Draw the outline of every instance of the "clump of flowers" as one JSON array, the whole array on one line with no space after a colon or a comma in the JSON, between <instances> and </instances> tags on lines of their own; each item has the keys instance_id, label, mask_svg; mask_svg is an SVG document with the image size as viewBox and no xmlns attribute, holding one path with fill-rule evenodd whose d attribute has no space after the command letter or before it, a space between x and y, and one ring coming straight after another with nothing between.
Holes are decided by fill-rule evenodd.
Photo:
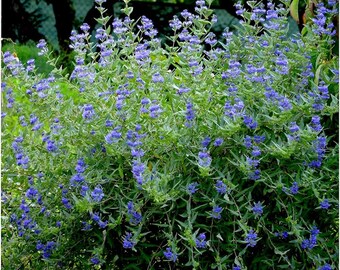
<instances>
[{"instance_id":1,"label":"clump of flowers","mask_svg":"<svg viewBox=\"0 0 340 270\"><path fill-rule=\"evenodd\" d=\"M164 48L152 20L144 16L135 22L130 16L133 9L126 0L122 18L115 18L111 26L104 13L103 0L96 0L100 24L92 38L87 24L72 32L70 46L74 53L74 70L70 75L55 67L48 76L38 74L33 60L24 64L9 52L3 52L2 93L2 222L3 265L13 268L48 269L87 269L91 268L126 269L130 267L141 269L256 269L335 269L337 264L338 170L338 145L336 141L338 106L338 58L332 51L335 29L331 22L339 3L332 1L317 5L314 18L308 20L300 35L289 36L288 1L279 4L247 1L247 9L237 2L236 13L242 18L235 33L226 29L220 38L210 30L217 19L210 7L212 0L196 1L195 12L185 10L174 16L169 25L173 32ZM39 55L54 67L55 61L45 40L38 43Z\"/></svg>"}]
</instances>

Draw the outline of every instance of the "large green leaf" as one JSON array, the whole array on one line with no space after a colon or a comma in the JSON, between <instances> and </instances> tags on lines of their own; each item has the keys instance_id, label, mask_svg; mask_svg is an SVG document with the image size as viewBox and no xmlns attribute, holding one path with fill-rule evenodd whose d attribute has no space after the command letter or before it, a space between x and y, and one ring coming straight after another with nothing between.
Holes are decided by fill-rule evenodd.
<instances>
[{"instance_id":1,"label":"large green leaf","mask_svg":"<svg viewBox=\"0 0 340 270\"><path fill-rule=\"evenodd\" d=\"M299 11L298 13L299 0L293 0L290 5L290 13L294 20L298 23L299 23Z\"/></svg>"}]
</instances>

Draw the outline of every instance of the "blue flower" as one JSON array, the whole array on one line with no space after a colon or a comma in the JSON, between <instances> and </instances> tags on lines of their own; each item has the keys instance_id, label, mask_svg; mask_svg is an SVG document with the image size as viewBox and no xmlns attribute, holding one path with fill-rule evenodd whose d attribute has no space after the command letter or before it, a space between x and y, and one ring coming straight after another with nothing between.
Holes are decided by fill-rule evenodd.
<instances>
[{"instance_id":1,"label":"blue flower","mask_svg":"<svg viewBox=\"0 0 340 270\"><path fill-rule=\"evenodd\" d=\"M145 31L148 30L152 29L154 25L153 24L152 20L151 20L145 16L142 16L141 19L142 25L140 26L138 26L138 28Z\"/></svg>"},{"instance_id":2,"label":"blue flower","mask_svg":"<svg viewBox=\"0 0 340 270\"><path fill-rule=\"evenodd\" d=\"M320 90L321 96L320 94L321 99L327 99L325 100L329 99L328 85L327 87L325 84L325 82L321 81L319 86L318 87L319 92Z\"/></svg>"},{"instance_id":3,"label":"blue flower","mask_svg":"<svg viewBox=\"0 0 340 270\"><path fill-rule=\"evenodd\" d=\"M276 67L275 71L283 75L288 74L289 69L288 64L288 60L286 56L282 53L280 52L275 61Z\"/></svg>"},{"instance_id":4,"label":"blue flower","mask_svg":"<svg viewBox=\"0 0 340 270\"><path fill-rule=\"evenodd\" d=\"M39 51L38 55L43 55L47 54L48 50L47 48L47 44L45 40L44 39L40 39L38 45L37 43L36 47L41 50Z\"/></svg>"},{"instance_id":5,"label":"blue flower","mask_svg":"<svg viewBox=\"0 0 340 270\"><path fill-rule=\"evenodd\" d=\"M302 249L307 249L309 246L309 240L308 239L304 239L301 244Z\"/></svg>"},{"instance_id":6,"label":"blue flower","mask_svg":"<svg viewBox=\"0 0 340 270\"><path fill-rule=\"evenodd\" d=\"M247 244L247 248L248 246L252 247L255 247L257 243L257 233L252 229L251 229L246 236L245 240Z\"/></svg>"},{"instance_id":7,"label":"blue flower","mask_svg":"<svg viewBox=\"0 0 340 270\"><path fill-rule=\"evenodd\" d=\"M79 173L83 173L85 171L86 167L86 165L83 158L79 158L81 159L78 159L77 164L75 170Z\"/></svg>"},{"instance_id":8,"label":"blue flower","mask_svg":"<svg viewBox=\"0 0 340 270\"><path fill-rule=\"evenodd\" d=\"M262 203L258 202L259 203L255 203L255 204L252 208L253 213L256 215L262 216L261 215L263 214L263 207Z\"/></svg>"},{"instance_id":9,"label":"blue flower","mask_svg":"<svg viewBox=\"0 0 340 270\"><path fill-rule=\"evenodd\" d=\"M257 123L252 117L246 115L242 118L244 119L244 123L248 128L252 129L256 129L258 124Z\"/></svg>"},{"instance_id":10,"label":"blue flower","mask_svg":"<svg viewBox=\"0 0 340 270\"><path fill-rule=\"evenodd\" d=\"M285 231L281 233L281 237L284 239L288 238L289 235L288 232Z\"/></svg>"},{"instance_id":11,"label":"blue flower","mask_svg":"<svg viewBox=\"0 0 340 270\"><path fill-rule=\"evenodd\" d=\"M123 240L123 247L126 249L132 249L136 243L132 240L132 233L127 233Z\"/></svg>"},{"instance_id":12,"label":"blue flower","mask_svg":"<svg viewBox=\"0 0 340 270\"><path fill-rule=\"evenodd\" d=\"M209 137L205 137L201 143L202 147L205 148L208 146L211 140L211 138Z\"/></svg>"},{"instance_id":13,"label":"blue flower","mask_svg":"<svg viewBox=\"0 0 340 270\"><path fill-rule=\"evenodd\" d=\"M91 217L93 221L98 222L100 221L100 218L99 213L95 212L97 213L93 213L92 212Z\"/></svg>"},{"instance_id":14,"label":"blue flower","mask_svg":"<svg viewBox=\"0 0 340 270\"><path fill-rule=\"evenodd\" d=\"M243 101L238 98L235 98L235 103L233 106L230 101L226 101L225 105L224 106L224 114L231 118L232 119L237 116L241 116L242 114L242 109L244 108L244 104Z\"/></svg>"},{"instance_id":15,"label":"blue flower","mask_svg":"<svg viewBox=\"0 0 340 270\"><path fill-rule=\"evenodd\" d=\"M320 207L323 209L328 209L330 206L328 199L325 199L320 203Z\"/></svg>"},{"instance_id":16,"label":"blue flower","mask_svg":"<svg viewBox=\"0 0 340 270\"><path fill-rule=\"evenodd\" d=\"M134 206L132 201L129 201L127 205L128 211L129 216L130 214L130 218L129 222L134 225L138 225L142 220L142 215L136 211L135 212Z\"/></svg>"},{"instance_id":17,"label":"blue flower","mask_svg":"<svg viewBox=\"0 0 340 270\"><path fill-rule=\"evenodd\" d=\"M250 172L248 176L250 180L255 180L253 181L260 179L261 175L261 170L257 169L252 172Z\"/></svg>"},{"instance_id":18,"label":"blue flower","mask_svg":"<svg viewBox=\"0 0 340 270\"><path fill-rule=\"evenodd\" d=\"M138 44L135 50L135 59L137 60L138 64L143 65L148 61L149 61L150 50L148 50L148 44L146 43L142 43L144 44Z\"/></svg>"},{"instance_id":19,"label":"blue flower","mask_svg":"<svg viewBox=\"0 0 340 270\"><path fill-rule=\"evenodd\" d=\"M217 42L216 37L215 39L216 35L214 33L210 32L207 36L206 40L205 38L205 43L206 43L212 46L216 44Z\"/></svg>"},{"instance_id":20,"label":"blue flower","mask_svg":"<svg viewBox=\"0 0 340 270\"><path fill-rule=\"evenodd\" d=\"M223 181L219 180L218 179L215 185L215 187L218 193L221 194L225 194L227 190L227 188L226 184L223 183Z\"/></svg>"},{"instance_id":21,"label":"blue flower","mask_svg":"<svg viewBox=\"0 0 340 270\"><path fill-rule=\"evenodd\" d=\"M93 200L93 201L98 202L100 202L104 196L104 194L101 186L96 186L92 192L91 191L91 196Z\"/></svg>"},{"instance_id":22,"label":"blue flower","mask_svg":"<svg viewBox=\"0 0 340 270\"><path fill-rule=\"evenodd\" d=\"M51 140L48 140L47 142L46 149L50 152L56 152L58 148L57 147L55 144L55 142Z\"/></svg>"},{"instance_id":23,"label":"blue flower","mask_svg":"<svg viewBox=\"0 0 340 270\"><path fill-rule=\"evenodd\" d=\"M44 249L45 245L40 242L42 241L39 240L36 245L36 249L39 251L42 251Z\"/></svg>"},{"instance_id":24,"label":"blue flower","mask_svg":"<svg viewBox=\"0 0 340 270\"><path fill-rule=\"evenodd\" d=\"M122 136L121 132L118 132L119 129L120 131L120 127L116 127L116 128L105 136L105 141L110 144L118 142L118 141Z\"/></svg>"},{"instance_id":25,"label":"blue flower","mask_svg":"<svg viewBox=\"0 0 340 270\"><path fill-rule=\"evenodd\" d=\"M105 222L101 220L100 220L96 223L98 224L100 228L104 229L107 225L108 223L108 221L105 221Z\"/></svg>"},{"instance_id":26,"label":"blue flower","mask_svg":"<svg viewBox=\"0 0 340 270\"><path fill-rule=\"evenodd\" d=\"M178 36L181 41L189 41L191 37L191 35L187 29L183 29L179 35Z\"/></svg>"},{"instance_id":27,"label":"blue flower","mask_svg":"<svg viewBox=\"0 0 340 270\"><path fill-rule=\"evenodd\" d=\"M252 154L253 157L257 157L257 156L261 155L261 151L259 147L255 146L254 146L251 154Z\"/></svg>"},{"instance_id":28,"label":"blue flower","mask_svg":"<svg viewBox=\"0 0 340 270\"><path fill-rule=\"evenodd\" d=\"M91 104L85 104L83 107L83 113L82 115L84 119L89 120L93 118L95 114L93 107Z\"/></svg>"},{"instance_id":29,"label":"blue flower","mask_svg":"<svg viewBox=\"0 0 340 270\"><path fill-rule=\"evenodd\" d=\"M332 269L331 265L327 264L326 264L322 266L317 269L318 270L332 270Z\"/></svg>"},{"instance_id":30,"label":"blue flower","mask_svg":"<svg viewBox=\"0 0 340 270\"><path fill-rule=\"evenodd\" d=\"M317 244L317 236L320 232L316 226L315 226L311 229L310 234L310 238L308 239L304 239L301 244L301 247L304 249L310 249L314 248Z\"/></svg>"},{"instance_id":31,"label":"blue flower","mask_svg":"<svg viewBox=\"0 0 340 270\"><path fill-rule=\"evenodd\" d=\"M30 117L30 124L33 125L38 121L38 117L33 114L31 114Z\"/></svg>"},{"instance_id":32,"label":"blue flower","mask_svg":"<svg viewBox=\"0 0 340 270\"><path fill-rule=\"evenodd\" d=\"M217 205L216 204L213 208L211 215L211 217L217 219L221 219L221 213L223 209L223 208Z\"/></svg>"},{"instance_id":33,"label":"blue flower","mask_svg":"<svg viewBox=\"0 0 340 270\"><path fill-rule=\"evenodd\" d=\"M149 114L151 118L158 118L163 111L159 105L158 105L156 100L154 100L153 99L152 104L149 108L150 113Z\"/></svg>"},{"instance_id":34,"label":"blue flower","mask_svg":"<svg viewBox=\"0 0 340 270\"><path fill-rule=\"evenodd\" d=\"M76 181L77 184L78 183L80 183L84 181L85 179L81 173L76 173L78 174L73 175L70 180L71 186L74 186Z\"/></svg>"},{"instance_id":35,"label":"blue flower","mask_svg":"<svg viewBox=\"0 0 340 270\"><path fill-rule=\"evenodd\" d=\"M314 144L315 151L317 155L317 159L316 160L312 160L308 165L313 168L317 168L321 167L323 157L325 156L326 147L327 143L326 141L326 137L320 136L318 136L316 140L313 142Z\"/></svg>"},{"instance_id":36,"label":"blue flower","mask_svg":"<svg viewBox=\"0 0 340 270\"><path fill-rule=\"evenodd\" d=\"M144 181L144 177L143 175L146 167L144 163L139 162L138 160L134 160L133 163L132 172L134 177L137 181L138 186L139 185L142 185Z\"/></svg>"},{"instance_id":37,"label":"blue flower","mask_svg":"<svg viewBox=\"0 0 340 270\"><path fill-rule=\"evenodd\" d=\"M187 186L187 193L191 195L195 193L198 189L197 186L200 185L196 182L192 183Z\"/></svg>"},{"instance_id":38,"label":"blue flower","mask_svg":"<svg viewBox=\"0 0 340 270\"><path fill-rule=\"evenodd\" d=\"M98 257L96 256L95 256L90 259L91 263L94 263L92 264L96 265L100 264L100 261Z\"/></svg>"},{"instance_id":39,"label":"blue flower","mask_svg":"<svg viewBox=\"0 0 340 270\"><path fill-rule=\"evenodd\" d=\"M259 135L255 135L254 138L254 142L259 144L260 143L264 142L266 138L265 135L261 136Z\"/></svg>"},{"instance_id":40,"label":"blue flower","mask_svg":"<svg viewBox=\"0 0 340 270\"><path fill-rule=\"evenodd\" d=\"M43 251L42 257L45 259L49 259L53 250L56 248L56 243L54 241L50 241L48 242L47 242L45 246L44 246L42 251Z\"/></svg>"},{"instance_id":41,"label":"blue flower","mask_svg":"<svg viewBox=\"0 0 340 270\"><path fill-rule=\"evenodd\" d=\"M164 81L163 75L162 77L159 72L156 72L152 77L152 81L155 83L163 83Z\"/></svg>"},{"instance_id":42,"label":"blue flower","mask_svg":"<svg viewBox=\"0 0 340 270\"><path fill-rule=\"evenodd\" d=\"M236 79L241 73L241 68L240 70L241 65L242 64L235 60L231 60L229 63L229 69L227 69L225 73L224 71L222 74L222 79L227 79L231 78Z\"/></svg>"},{"instance_id":43,"label":"blue flower","mask_svg":"<svg viewBox=\"0 0 340 270\"><path fill-rule=\"evenodd\" d=\"M214 146L218 147L219 146L223 143L223 138L217 138L214 143Z\"/></svg>"},{"instance_id":44,"label":"blue flower","mask_svg":"<svg viewBox=\"0 0 340 270\"><path fill-rule=\"evenodd\" d=\"M128 31L128 28L126 27L124 27L124 25L121 19L115 18L112 24L113 28L113 32L118 35L120 35ZM125 77L129 78L133 78L134 77L132 72L130 71L128 71L128 75Z\"/></svg>"},{"instance_id":45,"label":"blue flower","mask_svg":"<svg viewBox=\"0 0 340 270\"><path fill-rule=\"evenodd\" d=\"M246 158L247 162L249 166L253 168L257 168L260 162L259 160L247 157Z\"/></svg>"},{"instance_id":46,"label":"blue flower","mask_svg":"<svg viewBox=\"0 0 340 270\"><path fill-rule=\"evenodd\" d=\"M206 237L205 233L201 233L201 235L200 233L196 239L195 238L196 247L201 249L206 248L206 243L207 243L205 239L206 239Z\"/></svg>"},{"instance_id":47,"label":"blue flower","mask_svg":"<svg viewBox=\"0 0 340 270\"><path fill-rule=\"evenodd\" d=\"M25 194L27 198L31 199L31 200L35 198L38 194L38 192L35 188L31 187L26 191L26 194Z\"/></svg>"},{"instance_id":48,"label":"blue flower","mask_svg":"<svg viewBox=\"0 0 340 270\"><path fill-rule=\"evenodd\" d=\"M83 23L80 27L81 30L85 32L88 32L90 30L90 26L86 23Z\"/></svg>"},{"instance_id":49,"label":"blue flower","mask_svg":"<svg viewBox=\"0 0 340 270\"><path fill-rule=\"evenodd\" d=\"M244 145L246 148L250 148L252 145L252 140L250 136L246 135L244 139Z\"/></svg>"},{"instance_id":50,"label":"blue flower","mask_svg":"<svg viewBox=\"0 0 340 270\"><path fill-rule=\"evenodd\" d=\"M28 229L29 228L32 221L32 219L28 218L26 219L24 219L22 223L23 227L26 229Z\"/></svg>"},{"instance_id":51,"label":"blue flower","mask_svg":"<svg viewBox=\"0 0 340 270\"><path fill-rule=\"evenodd\" d=\"M171 251L173 250L169 247L168 248L167 246L166 251L163 252L164 255L166 259L174 262L177 260L177 256L179 256L175 253Z\"/></svg>"},{"instance_id":52,"label":"blue flower","mask_svg":"<svg viewBox=\"0 0 340 270\"><path fill-rule=\"evenodd\" d=\"M191 127L192 123L191 123L195 118L195 112L193 108L193 104L190 102L189 101L186 105L186 120L187 120L185 124L187 127Z\"/></svg>"},{"instance_id":53,"label":"blue flower","mask_svg":"<svg viewBox=\"0 0 340 270\"><path fill-rule=\"evenodd\" d=\"M293 184L290 188L290 190L291 194L296 195L298 192L299 186L298 188L298 183L297 182L293 182Z\"/></svg>"},{"instance_id":54,"label":"blue flower","mask_svg":"<svg viewBox=\"0 0 340 270\"><path fill-rule=\"evenodd\" d=\"M201 167L209 167L211 163L212 160L208 152L202 151L200 153L199 151L198 158L198 162Z\"/></svg>"},{"instance_id":55,"label":"blue flower","mask_svg":"<svg viewBox=\"0 0 340 270\"><path fill-rule=\"evenodd\" d=\"M326 18L327 13L331 13L334 11L327 9L322 2L317 4L317 15L311 20L315 23L314 24L313 32L318 35L327 35L332 36L336 34L336 30L334 28L334 24L331 22L327 24L327 16ZM337 13L336 9L335 12Z\"/></svg>"},{"instance_id":56,"label":"blue flower","mask_svg":"<svg viewBox=\"0 0 340 270\"><path fill-rule=\"evenodd\" d=\"M173 29L171 30L176 31L178 30L182 27L182 23L181 22L175 14L173 17L173 18L174 19L169 21L169 26Z\"/></svg>"},{"instance_id":57,"label":"blue flower","mask_svg":"<svg viewBox=\"0 0 340 270\"><path fill-rule=\"evenodd\" d=\"M68 209L71 209L72 207L72 206L67 198L63 197L62 198L62 202L64 206Z\"/></svg>"},{"instance_id":58,"label":"blue flower","mask_svg":"<svg viewBox=\"0 0 340 270\"><path fill-rule=\"evenodd\" d=\"M289 140L297 140L295 141L299 140L299 136L295 134L300 130L300 129L298 125L297 126L296 122L291 122L289 127L289 131L295 135L288 135Z\"/></svg>"},{"instance_id":59,"label":"blue flower","mask_svg":"<svg viewBox=\"0 0 340 270\"><path fill-rule=\"evenodd\" d=\"M179 88L177 92L177 94L182 95L184 93L186 93L190 91L190 89L182 86L180 87Z\"/></svg>"},{"instance_id":60,"label":"blue flower","mask_svg":"<svg viewBox=\"0 0 340 270\"><path fill-rule=\"evenodd\" d=\"M27 122L25 120L25 116L21 116L19 117L20 125L24 127L25 126L27 126ZM8 113L2 113L6 115Z\"/></svg>"},{"instance_id":61,"label":"blue flower","mask_svg":"<svg viewBox=\"0 0 340 270\"><path fill-rule=\"evenodd\" d=\"M89 223L82 221L83 228L80 230L84 231L88 231L92 229L92 227Z\"/></svg>"},{"instance_id":62,"label":"blue flower","mask_svg":"<svg viewBox=\"0 0 340 270\"><path fill-rule=\"evenodd\" d=\"M320 132L322 129L322 127L320 123L320 117L318 116L313 116L311 122L311 126L313 131L318 132Z\"/></svg>"},{"instance_id":63,"label":"blue flower","mask_svg":"<svg viewBox=\"0 0 340 270\"><path fill-rule=\"evenodd\" d=\"M186 9L181 12L181 16L186 20L190 20L189 21L193 19L193 14L187 11L189 10Z\"/></svg>"},{"instance_id":64,"label":"blue flower","mask_svg":"<svg viewBox=\"0 0 340 270\"><path fill-rule=\"evenodd\" d=\"M315 226L313 226L310 232L312 236L315 236L319 234L320 233L319 229Z\"/></svg>"}]
</instances>

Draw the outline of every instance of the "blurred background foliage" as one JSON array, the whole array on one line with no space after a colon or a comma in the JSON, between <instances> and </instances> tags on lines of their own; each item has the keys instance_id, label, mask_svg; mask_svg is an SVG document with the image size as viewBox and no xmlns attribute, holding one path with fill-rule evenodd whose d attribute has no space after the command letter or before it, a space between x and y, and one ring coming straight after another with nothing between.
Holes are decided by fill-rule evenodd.
<instances>
[{"instance_id":1,"label":"blurred background foliage","mask_svg":"<svg viewBox=\"0 0 340 270\"><path fill-rule=\"evenodd\" d=\"M2 2L2 51L8 50L18 55L19 59L25 60L28 55L35 56L37 56L34 45L38 40L42 38L46 39L55 53L59 58L59 63L65 67L69 72L72 67L72 55L69 45L69 37L72 30L77 29L85 22L89 24L92 30L96 30L96 23L95 19L99 14L95 7L95 0L7 0ZM132 0L131 4L134 8L131 18L137 19L144 15L153 21L161 39L165 41L165 36L171 35L171 30L168 24L175 14L179 14L184 9L194 12L195 0ZM247 9L247 1L231 0L213 0L212 7L219 20L212 30L219 36L227 26L232 32L241 18L236 15L236 10L234 6L237 2L241 2ZM292 0L291 9L289 20L290 24L289 36L300 32L304 24L313 14L317 0ZM123 0L107 0L104 6L107 10L107 15L111 16L111 23L114 18L123 16L121 10L124 6ZM48 73L48 66L41 65L39 70ZM268 0L261 1L266 6ZM280 0L274 0L275 4L279 4Z\"/></svg>"}]
</instances>

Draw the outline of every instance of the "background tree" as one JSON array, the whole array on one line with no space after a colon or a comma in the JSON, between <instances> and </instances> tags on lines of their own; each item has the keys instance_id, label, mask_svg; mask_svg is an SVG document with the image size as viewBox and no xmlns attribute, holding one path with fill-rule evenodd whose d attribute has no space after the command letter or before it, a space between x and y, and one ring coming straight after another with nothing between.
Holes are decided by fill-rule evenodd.
<instances>
[{"instance_id":1,"label":"background tree","mask_svg":"<svg viewBox=\"0 0 340 270\"><path fill-rule=\"evenodd\" d=\"M15 42L24 43L31 39L32 40L38 40L44 36L40 33L39 34L38 28L41 22L45 19L43 15L38 10L34 10L29 13L25 8L28 2L27 0L23 1L17 0L7 0L2 2L2 37L10 39Z\"/></svg>"},{"instance_id":2,"label":"background tree","mask_svg":"<svg viewBox=\"0 0 340 270\"><path fill-rule=\"evenodd\" d=\"M71 31L72 31L75 19L75 11L74 9L72 0L45 0L47 3L52 4L56 22L55 26L56 26L58 36L58 40L60 48L64 51L70 51L69 44L69 39Z\"/></svg>"}]
</instances>

